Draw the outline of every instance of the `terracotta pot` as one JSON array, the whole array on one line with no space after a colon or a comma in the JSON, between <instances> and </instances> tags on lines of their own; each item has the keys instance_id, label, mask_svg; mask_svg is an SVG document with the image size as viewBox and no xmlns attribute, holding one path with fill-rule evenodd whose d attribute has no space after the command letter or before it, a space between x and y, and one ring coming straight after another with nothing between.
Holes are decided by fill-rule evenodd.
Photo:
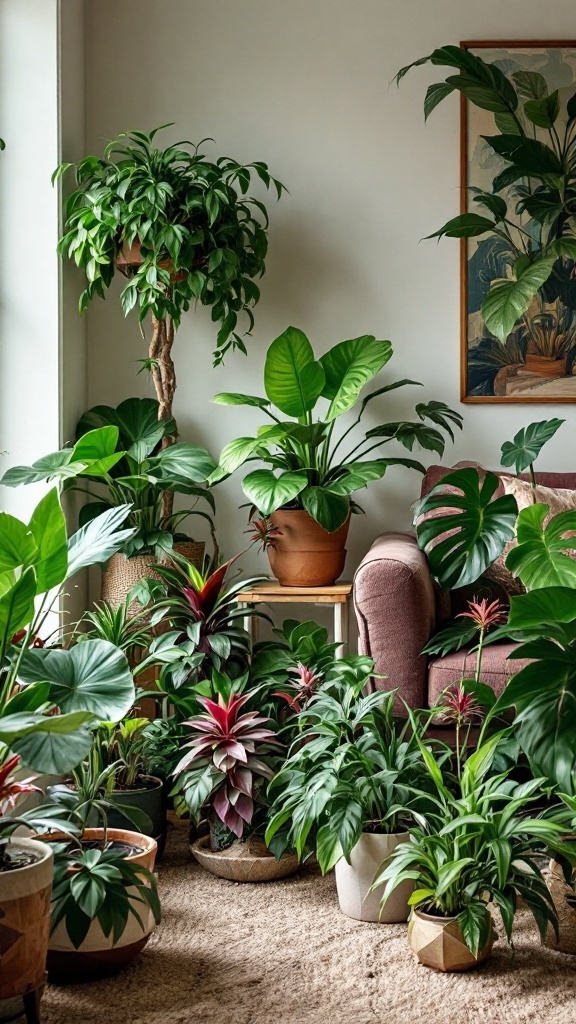
<instances>
[{"instance_id":1,"label":"terracotta pot","mask_svg":"<svg viewBox=\"0 0 576 1024\"><path fill-rule=\"evenodd\" d=\"M137 237L130 246L124 241L121 248L117 253L115 259L116 268L126 277L132 277L142 264L143 260L140 241ZM158 267L171 271L171 281L175 283L185 280L186 276L186 272L182 270L175 273L173 271L173 261L170 259L160 260Z\"/></svg>"},{"instance_id":2,"label":"terracotta pot","mask_svg":"<svg viewBox=\"0 0 576 1024\"><path fill-rule=\"evenodd\" d=\"M0 873L0 1020L12 1020L21 1013L23 999L31 1008L38 1007L46 976L46 960L50 923L50 903L53 873L53 851L43 843L36 840L17 837L11 840L11 845L37 856L35 862L29 865Z\"/></svg>"},{"instance_id":3,"label":"terracotta pot","mask_svg":"<svg viewBox=\"0 0 576 1024\"><path fill-rule=\"evenodd\" d=\"M283 586L300 586L319 587L333 585L344 569L346 554L345 546L351 517L337 530L332 533L327 532L306 511L279 509L270 516L270 521L280 536L274 538L268 549L268 555L272 573Z\"/></svg>"},{"instance_id":4,"label":"terracotta pot","mask_svg":"<svg viewBox=\"0 0 576 1024\"><path fill-rule=\"evenodd\" d=\"M62 983L80 981L101 977L113 973L131 963L146 944L156 925L151 909L140 902L135 902L135 907L142 922L143 928L133 915L129 914L125 930L115 945L112 936L105 936L98 921L94 919L84 941L79 948L75 949L67 933L65 921L60 922L49 938L47 963L49 979ZM137 848L141 847L141 852L135 852L126 858L131 864L140 865L152 871L154 867L157 849L156 841L152 838L133 831L111 828L107 830L108 840L124 842ZM88 828L83 831L83 839L103 839L103 828ZM62 841L65 837L53 833L45 842ZM139 894L135 888L128 892L136 898Z\"/></svg>"},{"instance_id":5,"label":"terracotta pot","mask_svg":"<svg viewBox=\"0 0 576 1024\"><path fill-rule=\"evenodd\" d=\"M558 918L558 940L553 929L549 924L544 942L547 947L566 953L576 955L576 908L567 901L571 899L573 903L575 896L574 890L565 881L562 869L555 860L551 860L546 875L546 882L554 903ZM576 878L576 871L572 878Z\"/></svg>"},{"instance_id":6,"label":"terracotta pot","mask_svg":"<svg viewBox=\"0 0 576 1024\"><path fill-rule=\"evenodd\" d=\"M524 369L538 376L546 378L555 378L562 377L566 375L567 362L566 357L555 359L552 357L543 356L532 353L526 353Z\"/></svg>"},{"instance_id":7,"label":"terracotta pot","mask_svg":"<svg viewBox=\"0 0 576 1024\"><path fill-rule=\"evenodd\" d=\"M131 589L144 577L160 579L159 575L152 569L152 565L158 563L158 559L151 553L136 555L129 558L121 553L115 553L107 563L102 573L101 600L109 602L115 609L123 603ZM205 546L204 542L182 541L174 544L175 551L185 557L200 570L204 556ZM137 605L131 611L139 610ZM169 560L163 558L162 562Z\"/></svg>"},{"instance_id":8,"label":"terracotta pot","mask_svg":"<svg viewBox=\"0 0 576 1024\"><path fill-rule=\"evenodd\" d=\"M489 956L497 935L490 917L490 936L483 950L476 956L466 946L460 927L455 917L438 917L413 909L408 926L408 937L411 948L421 964L443 972L462 972L475 967Z\"/></svg>"},{"instance_id":9,"label":"terracotta pot","mask_svg":"<svg viewBox=\"0 0 576 1024\"><path fill-rule=\"evenodd\" d=\"M385 886L380 886L373 892L369 891L378 870L390 857L397 845L411 841L408 833L390 834L379 834L365 832L350 853L350 865L344 857L336 864L335 873L337 890L340 909L345 915L361 921L377 923L398 923L407 921L409 913L408 900L414 888L412 881L402 882L393 892L380 912L380 902Z\"/></svg>"},{"instance_id":10,"label":"terracotta pot","mask_svg":"<svg viewBox=\"0 0 576 1024\"><path fill-rule=\"evenodd\" d=\"M298 869L299 863L297 855L288 851L278 861L267 848L262 840L256 839L236 843L224 850L215 852L210 849L210 836L205 836L191 843L190 849L195 859L206 869L218 877L238 882L261 882L277 880L292 874Z\"/></svg>"}]
</instances>

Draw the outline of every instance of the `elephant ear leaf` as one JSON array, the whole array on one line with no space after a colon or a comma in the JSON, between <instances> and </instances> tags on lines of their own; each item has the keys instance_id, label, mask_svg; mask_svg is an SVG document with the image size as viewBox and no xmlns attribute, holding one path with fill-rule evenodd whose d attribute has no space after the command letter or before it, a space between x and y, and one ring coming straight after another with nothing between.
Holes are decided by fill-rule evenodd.
<instances>
[{"instance_id":1,"label":"elephant ear leaf","mask_svg":"<svg viewBox=\"0 0 576 1024\"><path fill-rule=\"evenodd\" d=\"M501 450L501 464L506 467L513 466L516 474L520 474L535 461L543 447L565 421L555 418L550 420L535 422L522 429L514 436L513 441L503 443Z\"/></svg>"},{"instance_id":2,"label":"elephant ear leaf","mask_svg":"<svg viewBox=\"0 0 576 1024\"><path fill-rule=\"evenodd\" d=\"M287 416L296 417L303 416L314 407L324 388L325 378L321 364L315 360L311 344L305 334L296 328L290 327L269 346L265 364L264 375L265 390L268 399Z\"/></svg>"},{"instance_id":3,"label":"elephant ear leaf","mask_svg":"<svg viewBox=\"0 0 576 1024\"><path fill-rule=\"evenodd\" d=\"M576 510L565 511L554 517L545 525L549 512L548 506L544 504L535 504L520 511L517 523L517 546L510 551L506 560L506 565L515 576L519 576L525 587L529 590L558 586L576 588L576 560L566 553L576 547Z\"/></svg>"},{"instance_id":4,"label":"elephant ear leaf","mask_svg":"<svg viewBox=\"0 0 576 1024\"><path fill-rule=\"evenodd\" d=\"M376 376L392 355L392 344L388 341L380 341L370 335L366 335L343 342L336 345L319 359L325 375L325 382L322 392L322 397L329 399L331 403L326 418L329 422L350 409L356 402L362 388Z\"/></svg>"},{"instance_id":5,"label":"elephant ear leaf","mask_svg":"<svg viewBox=\"0 0 576 1024\"><path fill-rule=\"evenodd\" d=\"M414 513L418 543L427 556L432 574L442 588L448 590L468 585L476 581L482 574L502 553L508 541L512 540L518 510L515 499L510 495L493 498L500 482L494 474L488 473L482 478L476 469L470 467L450 473L415 506Z\"/></svg>"}]
</instances>

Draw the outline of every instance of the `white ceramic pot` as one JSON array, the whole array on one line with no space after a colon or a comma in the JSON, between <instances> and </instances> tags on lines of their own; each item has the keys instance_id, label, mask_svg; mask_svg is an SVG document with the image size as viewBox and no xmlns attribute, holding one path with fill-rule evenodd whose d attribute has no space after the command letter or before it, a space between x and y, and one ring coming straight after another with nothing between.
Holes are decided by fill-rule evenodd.
<instances>
[{"instance_id":1,"label":"white ceramic pot","mask_svg":"<svg viewBox=\"0 0 576 1024\"><path fill-rule=\"evenodd\" d=\"M408 900L413 890L412 881L403 882L393 891L380 914L380 903L384 886L380 886L373 892L369 891L377 872L390 857L397 846L410 840L409 833L387 834L365 832L352 850L350 856L350 864L343 858L337 863L335 870L338 898L341 911L349 917L366 922L399 923L407 921L409 912Z\"/></svg>"},{"instance_id":2,"label":"white ceramic pot","mask_svg":"<svg viewBox=\"0 0 576 1024\"><path fill-rule=\"evenodd\" d=\"M50 920L50 902L53 873L53 851L43 843L30 839L17 837L11 840L11 845L37 856L37 860L29 865L0 873L0 1020L11 1019L10 1007L14 999L35 993L38 1000L45 983L45 970Z\"/></svg>"}]
</instances>

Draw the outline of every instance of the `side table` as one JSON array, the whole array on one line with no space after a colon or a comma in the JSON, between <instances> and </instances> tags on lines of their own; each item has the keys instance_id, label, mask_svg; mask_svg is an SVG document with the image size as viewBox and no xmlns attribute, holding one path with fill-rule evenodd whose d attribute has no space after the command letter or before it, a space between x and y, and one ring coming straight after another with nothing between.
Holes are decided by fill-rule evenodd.
<instances>
[{"instance_id":1,"label":"side table","mask_svg":"<svg viewBox=\"0 0 576 1024\"><path fill-rule=\"evenodd\" d=\"M250 589L240 592L237 596L238 604L250 607L260 603L273 604L307 604L332 605L334 617L334 641L338 646L335 657L342 658L349 641L349 601L352 591L352 582L343 582L325 587L285 587L274 581L259 583ZM243 623L250 636L253 643L256 638L256 621L254 616L246 615Z\"/></svg>"}]
</instances>

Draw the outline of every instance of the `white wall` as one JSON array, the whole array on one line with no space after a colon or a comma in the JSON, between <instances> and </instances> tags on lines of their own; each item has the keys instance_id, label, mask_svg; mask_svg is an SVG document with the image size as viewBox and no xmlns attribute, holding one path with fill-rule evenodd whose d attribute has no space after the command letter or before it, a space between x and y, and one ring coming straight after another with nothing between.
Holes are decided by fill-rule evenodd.
<instances>
[{"instance_id":1,"label":"white wall","mask_svg":"<svg viewBox=\"0 0 576 1024\"><path fill-rule=\"evenodd\" d=\"M99 153L103 139L129 128L149 129L166 121L176 121L171 139L214 137L218 147L206 152L231 154L240 160L264 159L291 191L277 206L271 199L270 253L248 359L235 354L217 371L210 364L215 331L205 310L188 314L174 346L179 384L175 408L183 436L208 445L217 454L224 443L240 433L249 434L260 420L249 411L210 406L210 395L224 389L258 392L266 345L290 323L306 331L319 352L337 341L369 332L392 340L396 352L385 379L412 376L427 385L417 396L444 400L465 414L465 432L448 456L449 462L465 457L496 466L501 442L527 422L554 414L564 415L569 423L548 449L544 469L572 468L568 451L575 420L574 407L462 406L459 402L459 253L456 241L418 241L458 212L458 104L454 97L437 110L425 128L421 104L435 71L417 68L398 89L390 82L398 68L442 45L466 39L573 38L574 0L484 0L481 4L454 0L134 0L95 0L87 6L87 144ZM106 302L96 302L89 316L89 402L117 402L131 394L150 392L145 378L136 376L136 360L146 355L135 321L123 322L115 290ZM385 529L408 527L410 502L418 495L418 478L398 468L360 497L368 515L353 522L347 570L350 574L375 535ZM242 499L238 477L218 489L220 537L228 555L242 545L245 516L236 509ZM402 392L372 414L372 423L411 413ZM253 554L251 567L265 569L265 562Z\"/></svg>"}]
</instances>

